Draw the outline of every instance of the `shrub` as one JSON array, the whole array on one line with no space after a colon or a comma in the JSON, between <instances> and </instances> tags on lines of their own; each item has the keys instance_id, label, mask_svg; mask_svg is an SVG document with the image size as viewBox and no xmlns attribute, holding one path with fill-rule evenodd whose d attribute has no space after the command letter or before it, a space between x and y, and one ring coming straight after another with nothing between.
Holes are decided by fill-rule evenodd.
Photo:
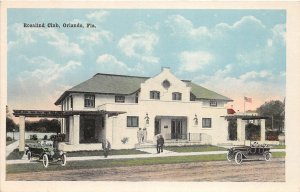
<instances>
[{"instance_id":1,"label":"shrub","mask_svg":"<svg viewBox=\"0 0 300 192\"><path fill-rule=\"evenodd\" d=\"M38 138L36 134L33 134L32 136L32 140L37 140Z\"/></svg>"},{"instance_id":2,"label":"shrub","mask_svg":"<svg viewBox=\"0 0 300 192\"><path fill-rule=\"evenodd\" d=\"M44 135L44 140L47 140L48 138L48 136L46 135Z\"/></svg>"},{"instance_id":3,"label":"shrub","mask_svg":"<svg viewBox=\"0 0 300 192\"><path fill-rule=\"evenodd\" d=\"M6 139L6 141L12 141L13 139L11 137L7 136Z\"/></svg>"},{"instance_id":4,"label":"shrub","mask_svg":"<svg viewBox=\"0 0 300 192\"><path fill-rule=\"evenodd\" d=\"M125 138L121 139L122 144L126 144L128 142L129 138L127 137L123 137Z\"/></svg>"}]
</instances>

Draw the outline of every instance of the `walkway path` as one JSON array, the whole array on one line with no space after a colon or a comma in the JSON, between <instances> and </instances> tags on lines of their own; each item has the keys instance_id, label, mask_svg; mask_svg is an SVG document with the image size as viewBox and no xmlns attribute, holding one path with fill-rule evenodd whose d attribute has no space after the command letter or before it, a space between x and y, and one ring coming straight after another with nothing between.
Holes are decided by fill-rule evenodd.
<instances>
[{"instance_id":1,"label":"walkway path","mask_svg":"<svg viewBox=\"0 0 300 192\"><path fill-rule=\"evenodd\" d=\"M144 154L121 155L117 155L107 156L109 157L105 158L102 156L92 156L72 157L67 157L67 161L78 161L93 160L97 160L116 159L127 159L146 158L163 157L180 156L186 156L205 155L206 155L226 154L228 152L226 151L218 151L198 152L193 152L179 153L171 151L164 150L164 152L158 154L152 152L155 150L156 152L156 148L147 148L149 149L144 149L153 153ZM38 161L31 161L25 160L21 159L23 160L8 160L7 159L6 164L20 164L36 162ZM286 150L284 149L271 149L271 152L283 152Z\"/></svg>"},{"instance_id":2,"label":"walkway path","mask_svg":"<svg viewBox=\"0 0 300 192\"><path fill-rule=\"evenodd\" d=\"M14 141L16 142L9 144L11 145L6 146L6 157L12 152L13 152L14 149L18 148L19 144L19 140Z\"/></svg>"}]
</instances>

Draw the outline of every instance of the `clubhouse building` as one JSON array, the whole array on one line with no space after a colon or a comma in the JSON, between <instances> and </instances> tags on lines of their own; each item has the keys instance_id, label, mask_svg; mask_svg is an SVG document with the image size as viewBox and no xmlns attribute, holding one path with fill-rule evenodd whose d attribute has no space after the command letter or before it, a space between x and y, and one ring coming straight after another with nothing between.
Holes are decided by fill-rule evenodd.
<instances>
[{"instance_id":1,"label":"clubhouse building","mask_svg":"<svg viewBox=\"0 0 300 192\"><path fill-rule=\"evenodd\" d=\"M20 135L25 126L25 117L52 117L61 119L62 128L62 132L66 134L66 142L62 143L60 147L67 151L76 150L90 150L101 149L100 144L105 139L109 140L113 149L121 149L139 147L137 135L139 128L145 129L147 132L144 145L153 145L155 135L160 134L165 138L166 145L177 144L193 145L194 144L211 144L215 145L234 144L244 143L245 139L245 125L250 121L261 126L261 136L260 140L264 141L265 137L265 117L253 116L249 116L234 114L228 114L225 104L233 100L196 84L187 80L181 80L171 73L170 68L162 68L162 71L157 75L153 77L143 77L98 73L91 78L72 88L64 92L56 101L55 105L61 106L61 111L41 111L15 110L14 115L20 117ZM237 121L237 135L234 140L230 139L229 121L233 119Z\"/></svg>"}]
</instances>

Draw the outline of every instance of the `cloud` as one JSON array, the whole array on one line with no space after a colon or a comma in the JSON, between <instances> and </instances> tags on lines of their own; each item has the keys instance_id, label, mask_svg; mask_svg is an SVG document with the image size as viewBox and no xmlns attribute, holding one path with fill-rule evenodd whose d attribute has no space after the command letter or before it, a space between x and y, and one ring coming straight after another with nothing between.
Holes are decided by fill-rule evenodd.
<instances>
[{"instance_id":1,"label":"cloud","mask_svg":"<svg viewBox=\"0 0 300 192\"><path fill-rule=\"evenodd\" d=\"M246 72L237 77L230 75L234 67L231 65L227 65L225 68L217 70L214 74L210 75L202 75L197 77L192 80L198 83L203 86L215 91L234 100L234 102L229 104L234 106L234 108L238 110L243 111L243 97L246 96L252 97L253 101L251 104L247 104L246 109L252 109L254 110L266 101L273 99L283 99L285 96L285 79L284 72L277 73L275 74L267 70ZM276 89L273 88L276 87Z\"/></svg>"},{"instance_id":2,"label":"cloud","mask_svg":"<svg viewBox=\"0 0 300 192\"><path fill-rule=\"evenodd\" d=\"M96 32L89 32L91 33L81 35L79 38L81 41L86 43L90 45L90 44L101 45L105 43L103 42L110 42L112 40L112 36L113 36L111 32L104 30Z\"/></svg>"},{"instance_id":3,"label":"cloud","mask_svg":"<svg viewBox=\"0 0 300 192\"><path fill-rule=\"evenodd\" d=\"M179 56L180 62L181 62L180 71L193 72L203 68L203 66L210 64L214 61L214 57L211 53L203 51L192 52L184 51L186 52L182 52Z\"/></svg>"},{"instance_id":4,"label":"cloud","mask_svg":"<svg viewBox=\"0 0 300 192\"><path fill-rule=\"evenodd\" d=\"M85 16L90 20L100 22L106 21L105 20L108 15L109 17L109 13L108 11L100 10L99 11L95 11L88 14Z\"/></svg>"},{"instance_id":5,"label":"cloud","mask_svg":"<svg viewBox=\"0 0 300 192\"><path fill-rule=\"evenodd\" d=\"M191 21L187 19L180 15L173 15L169 16L166 22L171 28L173 32L173 35L188 36L192 38L201 37L212 37L212 34L210 30L205 26L203 26L195 27Z\"/></svg>"},{"instance_id":6,"label":"cloud","mask_svg":"<svg viewBox=\"0 0 300 192\"><path fill-rule=\"evenodd\" d=\"M41 56L37 57L35 57L30 59L26 58L25 58L30 64L34 64L35 68L34 70L30 71L25 71L20 74L19 78L19 82L27 84L28 82L28 84L32 83L31 80L33 80L41 86L44 86L53 82L62 77L70 71L75 69L80 66L81 66L81 63L71 60L64 64L59 64L45 57Z\"/></svg>"},{"instance_id":7,"label":"cloud","mask_svg":"<svg viewBox=\"0 0 300 192\"><path fill-rule=\"evenodd\" d=\"M272 73L268 71L264 70L262 71L258 71L260 72L255 71L251 71L241 75L240 78L241 80L245 82L245 81L256 80L263 79L267 79L272 78Z\"/></svg>"},{"instance_id":8,"label":"cloud","mask_svg":"<svg viewBox=\"0 0 300 192\"><path fill-rule=\"evenodd\" d=\"M220 23L215 26L216 29L223 30L234 30L240 28L242 28L246 26L255 26L255 25L262 28L266 28L262 21L253 16L249 15L251 16L246 16L242 17L242 18L231 25L226 23Z\"/></svg>"},{"instance_id":9,"label":"cloud","mask_svg":"<svg viewBox=\"0 0 300 192\"><path fill-rule=\"evenodd\" d=\"M128 35L126 35L119 40L118 46L120 49L126 56L139 59L145 62L153 63L157 63L159 62L159 58L152 55L154 50L154 48L158 43L159 42L159 38L156 34L148 32L146 33L136 33Z\"/></svg>"},{"instance_id":10,"label":"cloud","mask_svg":"<svg viewBox=\"0 0 300 192\"><path fill-rule=\"evenodd\" d=\"M8 81L8 90L9 104L15 108L22 109L57 109L54 103L62 93L71 87L65 81L65 77L77 70L82 64L78 62L73 60L68 61L64 63L58 63L46 57L41 56L30 58L23 56L22 59L24 63L27 63L28 68L15 76L15 81Z\"/></svg>"},{"instance_id":11,"label":"cloud","mask_svg":"<svg viewBox=\"0 0 300 192\"><path fill-rule=\"evenodd\" d=\"M55 29L51 28L52 29L46 28L47 29L41 28L24 28L22 24L18 23L17 23L13 25L12 30L16 35L16 40L8 42L10 51L14 48L22 47L28 45L39 42L45 42L50 45L52 46L62 54L73 55L83 55L84 51L82 50L78 44L71 42L68 36L64 33L59 32Z\"/></svg>"},{"instance_id":12,"label":"cloud","mask_svg":"<svg viewBox=\"0 0 300 192\"><path fill-rule=\"evenodd\" d=\"M97 57L96 63L101 72L107 73L128 74L132 73L133 72L142 72L141 66L139 65L132 67L132 68L127 65L121 61L118 60L115 56L108 54L104 54Z\"/></svg>"}]
</instances>

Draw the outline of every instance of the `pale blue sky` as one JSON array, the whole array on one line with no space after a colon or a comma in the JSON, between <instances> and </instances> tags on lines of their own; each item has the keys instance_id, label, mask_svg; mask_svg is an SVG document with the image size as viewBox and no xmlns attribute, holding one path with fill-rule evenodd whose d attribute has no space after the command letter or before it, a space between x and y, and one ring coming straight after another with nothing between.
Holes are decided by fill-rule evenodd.
<instances>
[{"instance_id":1,"label":"pale blue sky","mask_svg":"<svg viewBox=\"0 0 300 192\"><path fill-rule=\"evenodd\" d=\"M243 96L253 97L253 104L247 104L247 109L254 109L268 100L275 99L283 100L285 94L286 48L285 44L286 22L286 12L282 10L145 10L92 9L8 9L8 104L10 108L27 109L56 109L53 103L65 90L80 83L98 73L110 73L143 76L153 76L159 73L163 66L170 67L173 73L180 79L188 79L235 100L231 105L236 109L243 109ZM22 23L58 23L61 28L24 28ZM62 24L69 23L94 23L98 28L63 28Z\"/></svg>"}]
</instances>

